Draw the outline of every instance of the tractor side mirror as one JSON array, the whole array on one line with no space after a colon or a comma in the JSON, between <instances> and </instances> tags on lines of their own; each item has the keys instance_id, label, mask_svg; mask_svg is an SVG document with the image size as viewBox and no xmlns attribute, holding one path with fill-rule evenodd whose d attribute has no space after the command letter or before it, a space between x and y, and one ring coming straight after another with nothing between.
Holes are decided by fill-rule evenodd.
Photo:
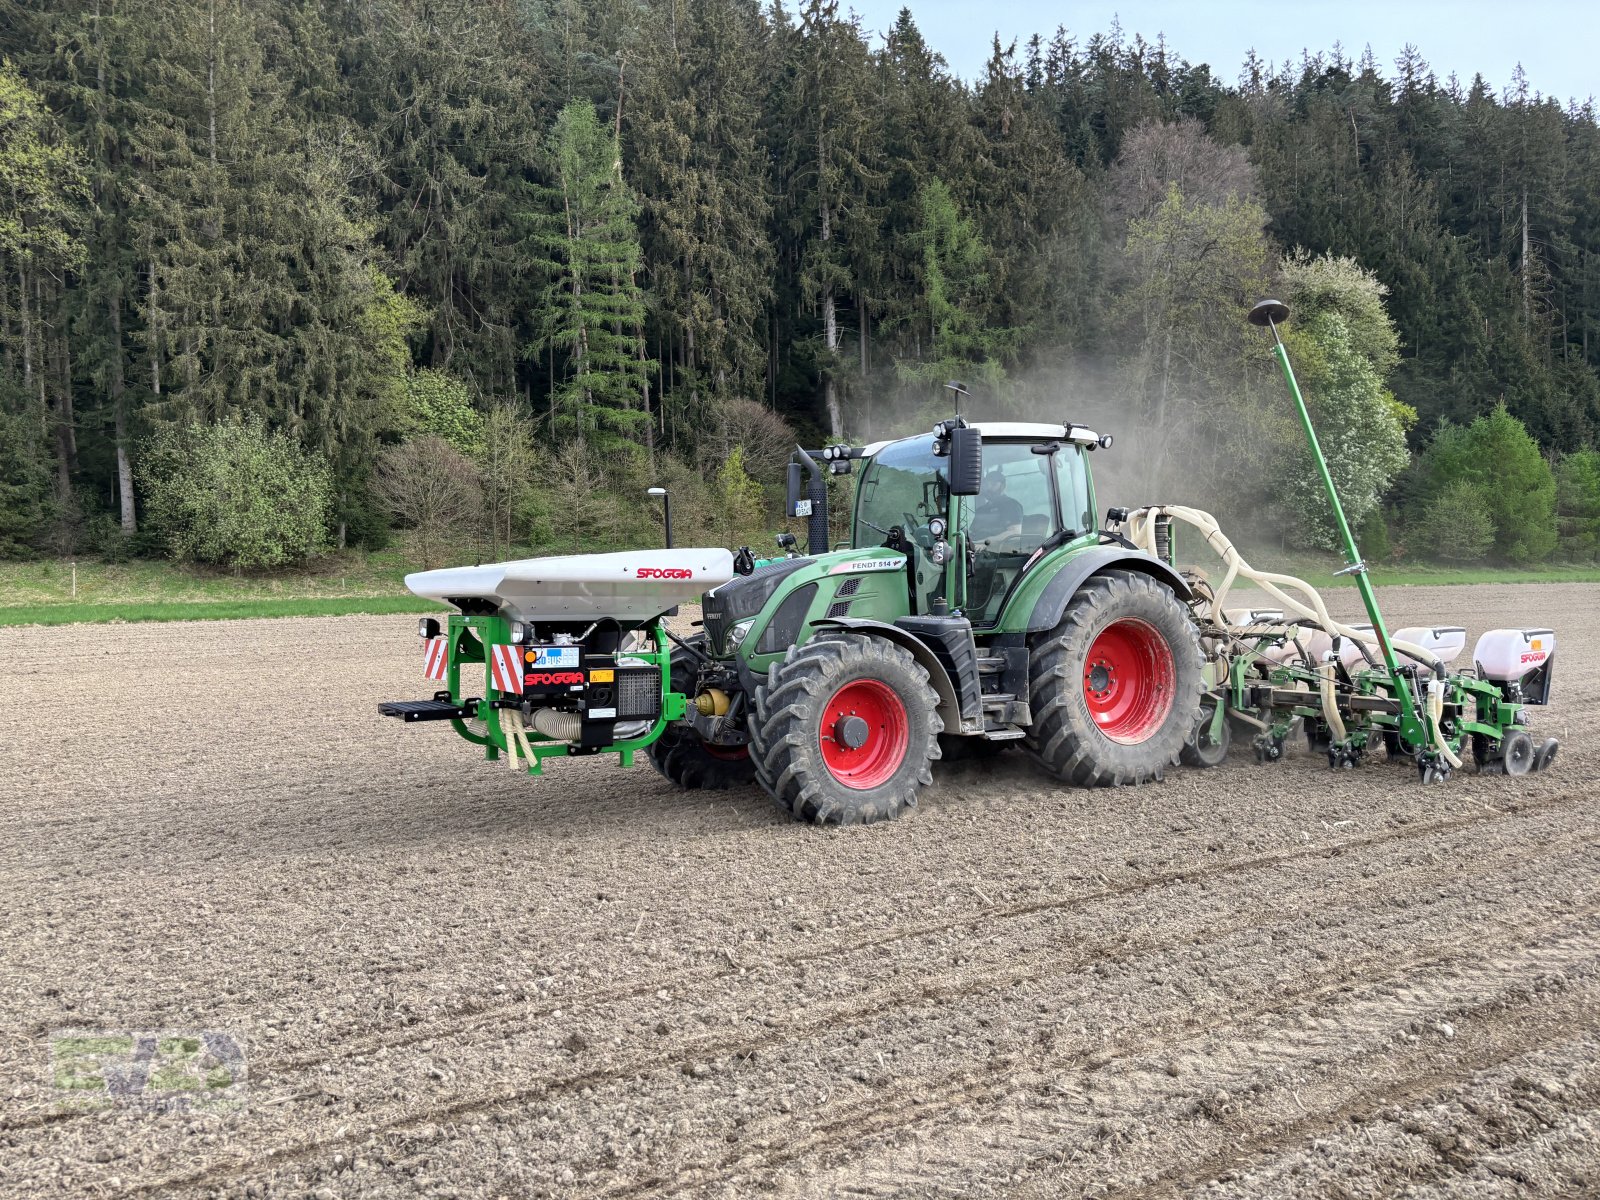
<instances>
[{"instance_id":1,"label":"tractor side mirror","mask_svg":"<svg viewBox=\"0 0 1600 1200\"><path fill-rule=\"evenodd\" d=\"M980 493L982 480L982 440L978 430L968 426L959 426L949 431L949 493L958 496L975 496Z\"/></svg>"},{"instance_id":2,"label":"tractor side mirror","mask_svg":"<svg viewBox=\"0 0 1600 1200\"><path fill-rule=\"evenodd\" d=\"M801 498L803 479L803 467L798 461L791 461L787 468L785 513L791 518L799 515L796 510Z\"/></svg>"}]
</instances>

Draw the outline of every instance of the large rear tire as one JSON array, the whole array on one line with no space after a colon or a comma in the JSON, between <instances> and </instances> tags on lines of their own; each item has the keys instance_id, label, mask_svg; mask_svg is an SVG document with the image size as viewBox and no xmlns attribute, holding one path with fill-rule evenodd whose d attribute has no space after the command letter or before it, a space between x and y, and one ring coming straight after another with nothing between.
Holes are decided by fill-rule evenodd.
<instances>
[{"instance_id":1,"label":"large rear tire","mask_svg":"<svg viewBox=\"0 0 1600 1200\"><path fill-rule=\"evenodd\" d=\"M1030 705L1034 720L1025 742L1035 757L1060 780L1083 786L1134 785L1162 778L1165 768L1176 761L1200 717L1205 685L1199 635L1187 609L1170 589L1143 573L1117 572L1091 577L1068 603L1059 623L1030 646Z\"/></svg>"},{"instance_id":2,"label":"large rear tire","mask_svg":"<svg viewBox=\"0 0 1600 1200\"><path fill-rule=\"evenodd\" d=\"M701 739L688 722L673 722L647 750L651 762L662 775L676 786L692 790L720 790L748 785L755 780L755 768L746 747L712 746ZM692 697L696 681L698 660L692 652L679 647L674 649L671 661L671 690ZM689 644L704 647L704 635L689 639Z\"/></svg>"},{"instance_id":3,"label":"large rear tire","mask_svg":"<svg viewBox=\"0 0 1600 1200\"><path fill-rule=\"evenodd\" d=\"M803 645L792 647L755 691L751 727L751 750L756 776L780 806L796 818L819 824L854 824L893 819L917 803L921 788L931 783L931 762L941 756L937 737L944 727L936 711L937 699L926 672L906 649L874 636L824 632Z\"/></svg>"}]
</instances>

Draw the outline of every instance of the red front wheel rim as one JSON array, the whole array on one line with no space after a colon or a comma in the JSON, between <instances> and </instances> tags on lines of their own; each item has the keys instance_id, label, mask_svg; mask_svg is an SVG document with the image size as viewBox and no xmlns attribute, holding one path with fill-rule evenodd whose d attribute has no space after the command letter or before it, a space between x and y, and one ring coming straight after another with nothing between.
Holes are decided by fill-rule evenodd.
<instances>
[{"instance_id":1,"label":"red front wheel rim","mask_svg":"<svg viewBox=\"0 0 1600 1200\"><path fill-rule=\"evenodd\" d=\"M1085 662L1083 679L1084 697L1091 717L1104 736L1119 744L1134 745L1146 741L1159 730L1172 710L1176 688L1175 661L1169 644L1155 627L1137 618L1122 618L1105 627L1094 639Z\"/></svg>"},{"instance_id":2,"label":"red front wheel rim","mask_svg":"<svg viewBox=\"0 0 1600 1200\"><path fill-rule=\"evenodd\" d=\"M823 762L835 780L854 790L867 790L881 785L893 776L905 759L909 743L909 722L905 704L894 690L880 680L862 679L843 684L824 705L820 739Z\"/></svg>"}]
</instances>

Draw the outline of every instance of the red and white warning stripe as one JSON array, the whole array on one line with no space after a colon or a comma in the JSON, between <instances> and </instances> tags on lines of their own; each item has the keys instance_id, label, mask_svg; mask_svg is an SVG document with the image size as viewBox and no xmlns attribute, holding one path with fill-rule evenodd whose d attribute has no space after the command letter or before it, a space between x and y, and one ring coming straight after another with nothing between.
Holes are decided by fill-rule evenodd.
<instances>
[{"instance_id":1,"label":"red and white warning stripe","mask_svg":"<svg viewBox=\"0 0 1600 1200\"><path fill-rule=\"evenodd\" d=\"M425 678L436 681L445 681L449 663L448 638L444 636L429 638L425 644Z\"/></svg>"},{"instance_id":2,"label":"red and white warning stripe","mask_svg":"<svg viewBox=\"0 0 1600 1200\"><path fill-rule=\"evenodd\" d=\"M497 644L491 646L491 666L492 686L501 693L521 694L523 690L523 678L521 666L521 652L518 646Z\"/></svg>"}]
</instances>

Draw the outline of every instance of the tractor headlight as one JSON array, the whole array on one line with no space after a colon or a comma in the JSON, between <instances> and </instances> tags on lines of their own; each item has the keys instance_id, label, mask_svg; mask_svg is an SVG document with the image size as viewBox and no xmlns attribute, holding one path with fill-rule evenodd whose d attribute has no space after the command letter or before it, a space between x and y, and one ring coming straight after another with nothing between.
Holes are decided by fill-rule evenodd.
<instances>
[{"instance_id":1,"label":"tractor headlight","mask_svg":"<svg viewBox=\"0 0 1600 1200\"><path fill-rule=\"evenodd\" d=\"M521 644L526 639L527 631L525 624L519 621L513 621L510 625L510 638L512 644Z\"/></svg>"},{"instance_id":2,"label":"tractor headlight","mask_svg":"<svg viewBox=\"0 0 1600 1200\"><path fill-rule=\"evenodd\" d=\"M439 635L440 628L437 620L430 617L419 618L418 631L419 637L425 640L430 639Z\"/></svg>"},{"instance_id":3,"label":"tractor headlight","mask_svg":"<svg viewBox=\"0 0 1600 1200\"><path fill-rule=\"evenodd\" d=\"M749 633L756 618L749 618L733 624L728 633L728 644L730 649L737 649Z\"/></svg>"},{"instance_id":4,"label":"tractor headlight","mask_svg":"<svg viewBox=\"0 0 1600 1200\"><path fill-rule=\"evenodd\" d=\"M940 517L933 517L928 524L928 530L933 539L937 540L943 538L947 530L947 526L945 520Z\"/></svg>"}]
</instances>

